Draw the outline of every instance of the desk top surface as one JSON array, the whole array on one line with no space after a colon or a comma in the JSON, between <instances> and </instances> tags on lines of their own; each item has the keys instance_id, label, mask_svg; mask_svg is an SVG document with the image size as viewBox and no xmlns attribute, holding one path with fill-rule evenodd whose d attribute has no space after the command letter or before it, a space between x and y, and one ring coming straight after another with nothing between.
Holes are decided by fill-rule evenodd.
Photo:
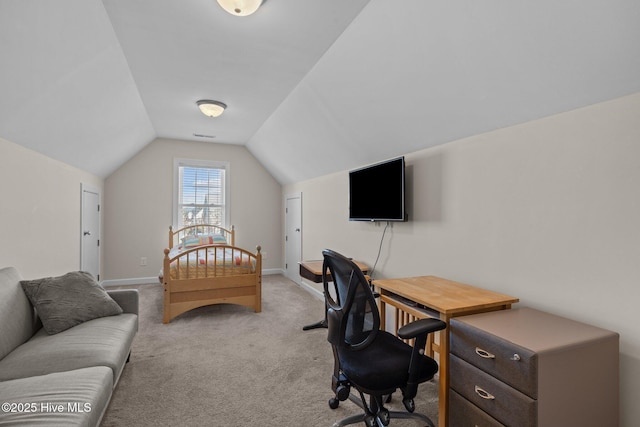
<instances>
[{"instance_id":1,"label":"desk top surface","mask_svg":"<svg viewBox=\"0 0 640 427\"><path fill-rule=\"evenodd\" d=\"M502 294L465 284L433 276L419 276L394 279L374 280L373 284L383 291L388 291L445 314L451 314L473 310L478 310L517 303L519 299L508 295Z\"/></svg>"},{"instance_id":2,"label":"desk top surface","mask_svg":"<svg viewBox=\"0 0 640 427\"><path fill-rule=\"evenodd\" d=\"M300 262L301 267L302 267L309 271L313 274L318 275L322 275L323 260L312 260L308 261L304 261ZM365 274L368 270L368 266L361 262L354 260L353 261Z\"/></svg>"}]
</instances>

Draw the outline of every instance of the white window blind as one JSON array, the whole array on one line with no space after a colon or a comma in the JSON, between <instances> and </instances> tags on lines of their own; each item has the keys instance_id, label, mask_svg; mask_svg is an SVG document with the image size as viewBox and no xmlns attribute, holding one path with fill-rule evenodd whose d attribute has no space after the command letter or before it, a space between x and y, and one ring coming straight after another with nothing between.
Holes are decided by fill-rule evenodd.
<instances>
[{"instance_id":1,"label":"white window blind","mask_svg":"<svg viewBox=\"0 0 640 427\"><path fill-rule=\"evenodd\" d=\"M177 194L174 213L176 225L180 228L185 226L201 224L211 224L225 227L228 209L227 198L227 181L228 165L223 163L202 162L184 160L176 162Z\"/></svg>"}]
</instances>

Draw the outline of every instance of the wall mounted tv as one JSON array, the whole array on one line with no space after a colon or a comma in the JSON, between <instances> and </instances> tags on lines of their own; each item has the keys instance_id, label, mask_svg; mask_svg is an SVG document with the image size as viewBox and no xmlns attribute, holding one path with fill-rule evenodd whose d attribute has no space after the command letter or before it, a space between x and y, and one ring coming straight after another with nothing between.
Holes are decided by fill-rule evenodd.
<instances>
[{"instance_id":1,"label":"wall mounted tv","mask_svg":"<svg viewBox=\"0 0 640 427\"><path fill-rule=\"evenodd\" d=\"M354 221L406 221L405 202L405 169L404 156L358 169L349 172L349 220Z\"/></svg>"}]
</instances>

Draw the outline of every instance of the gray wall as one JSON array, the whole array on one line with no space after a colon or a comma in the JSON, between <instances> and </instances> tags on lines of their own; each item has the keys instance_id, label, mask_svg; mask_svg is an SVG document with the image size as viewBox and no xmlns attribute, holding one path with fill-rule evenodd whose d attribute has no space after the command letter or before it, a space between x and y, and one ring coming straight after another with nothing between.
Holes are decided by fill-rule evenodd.
<instances>
[{"instance_id":1,"label":"gray wall","mask_svg":"<svg viewBox=\"0 0 640 427\"><path fill-rule=\"evenodd\" d=\"M60 275L80 268L81 183L87 184L102 191L104 181L100 178L21 146L0 138L0 158L2 162L0 169L0 234L1 238L0 251L0 268L11 266L16 267L24 278L34 278Z\"/></svg>"},{"instance_id":2,"label":"gray wall","mask_svg":"<svg viewBox=\"0 0 640 427\"><path fill-rule=\"evenodd\" d=\"M174 158L188 158L205 160L228 161L230 165L230 223L236 227L236 245L253 252L258 244L267 255L263 262L263 269L282 268L282 233L280 223L283 203L281 193L281 187L243 146L161 139L156 139L106 179L104 219L106 235L104 249L105 267L103 272L107 281L120 280L156 278L162 266L163 251L168 245L168 228L172 223L173 171ZM147 257L147 266L140 266L140 257Z\"/></svg>"},{"instance_id":3,"label":"gray wall","mask_svg":"<svg viewBox=\"0 0 640 427\"><path fill-rule=\"evenodd\" d=\"M640 93L520 125L460 140L433 148L406 154L409 222L393 224L387 231L374 279L421 275L436 275L519 297L521 306L530 306L620 332L621 426L633 427L640 417L640 323L637 319L640 269L640 120ZM284 186L283 193L303 192L303 259L319 259L323 248L331 248L373 266L385 225L348 221L348 170L314 179Z\"/></svg>"}]
</instances>

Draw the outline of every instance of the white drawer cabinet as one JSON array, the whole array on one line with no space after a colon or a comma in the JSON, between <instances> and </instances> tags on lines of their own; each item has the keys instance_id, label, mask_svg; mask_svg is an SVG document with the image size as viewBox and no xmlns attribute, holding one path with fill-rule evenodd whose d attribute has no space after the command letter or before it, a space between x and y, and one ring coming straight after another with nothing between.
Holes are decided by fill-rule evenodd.
<instances>
[{"instance_id":1,"label":"white drawer cabinet","mask_svg":"<svg viewBox=\"0 0 640 427\"><path fill-rule=\"evenodd\" d=\"M449 410L449 427L493 427L502 426L525 427L588 427L617 426L619 417L619 337L617 333L529 308L514 309L454 318L450 321Z\"/></svg>"}]
</instances>

